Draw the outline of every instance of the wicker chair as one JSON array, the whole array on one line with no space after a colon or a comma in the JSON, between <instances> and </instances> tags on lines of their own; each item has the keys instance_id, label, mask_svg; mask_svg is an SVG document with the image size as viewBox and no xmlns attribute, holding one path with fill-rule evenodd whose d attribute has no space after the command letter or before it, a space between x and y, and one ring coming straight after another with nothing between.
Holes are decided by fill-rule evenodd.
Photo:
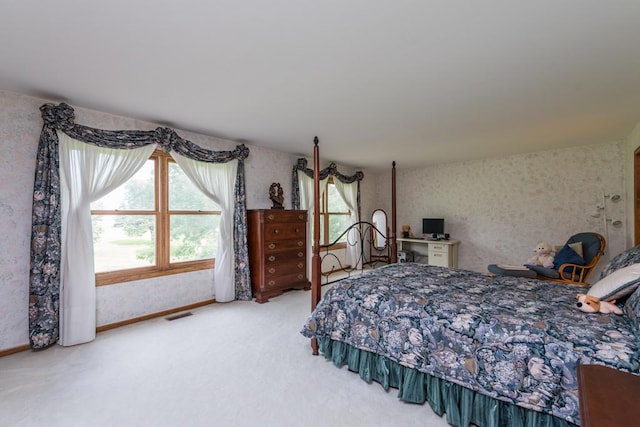
<instances>
[{"instance_id":1,"label":"wicker chair","mask_svg":"<svg viewBox=\"0 0 640 427\"><path fill-rule=\"evenodd\" d=\"M586 281L590 274L597 264L604 253L606 245L604 237L598 233L588 232L574 234L567 241L565 246L581 242L582 246L584 265L569 263L564 263L554 268L546 268L539 266L526 265L528 268L536 272L537 279L554 281L577 284L587 286L589 285ZM556 256L557 261L559 252Z\"/></svg>"}]
</instances>

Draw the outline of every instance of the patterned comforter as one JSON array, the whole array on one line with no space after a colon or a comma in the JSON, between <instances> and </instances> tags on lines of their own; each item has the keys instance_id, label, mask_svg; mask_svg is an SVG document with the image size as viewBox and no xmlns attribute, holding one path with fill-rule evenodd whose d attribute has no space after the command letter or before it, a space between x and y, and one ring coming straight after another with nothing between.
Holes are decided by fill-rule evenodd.
<instances>
[{"instance_id":1,"label":"patterned comforter","mask_svg":"<svg viewBox=\"0 0 640 427\"><path fill-rule=\"evenodd\" d=\"M483 394L533 410L548 413L573 423L579 423L579 413L576 370L578 364L601 364L627 371L638 372L640 365L636 337L626 316L582 313L575 305L577 292L586 292L582 287L522 278L493 276L469 271L407 263L390 265L361 276L340 281L331 288L305 323L302 334L310 338L328 337L360 349L383 355L403 365L458 384Z\"/></svg>"}]
</instances>

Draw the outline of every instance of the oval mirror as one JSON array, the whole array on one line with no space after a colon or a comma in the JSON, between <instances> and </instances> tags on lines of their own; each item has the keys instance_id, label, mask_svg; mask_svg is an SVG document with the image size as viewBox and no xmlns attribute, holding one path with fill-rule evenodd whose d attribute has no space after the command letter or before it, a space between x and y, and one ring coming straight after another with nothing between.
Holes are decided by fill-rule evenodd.
<instances>
[{"instance_id":1,"label":"oval mirror","mask_svg":"<svg viewBox=\"0 0 640 427\"><path fill-rule=\"evenodd\" d=\"M373 236L373 244L376 249L381 250L385 249L387 244L387 216L385 211L381 209L375 209L372 214L372 219L371 221L374 226L379 232L375 230L372 230Z\"/></svg>"}]
</instances>

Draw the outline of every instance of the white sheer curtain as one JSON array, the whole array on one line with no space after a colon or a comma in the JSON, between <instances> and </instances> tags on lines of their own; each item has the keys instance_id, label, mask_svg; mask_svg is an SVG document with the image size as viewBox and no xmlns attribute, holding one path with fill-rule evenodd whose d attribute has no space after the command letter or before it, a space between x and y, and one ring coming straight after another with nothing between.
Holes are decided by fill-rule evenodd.
<instances>
[{"instance_id":1,"label":"white sheer curtain","mask_svg":"<svg viewBox=\"0 0 640 427\"><path fill-rule=\"evenodd\" d=\"M58 132L60 160L62 220L61 229L61 241L60 344L66 346L89 342L95 338L96 324L96 306L94 256L90 204L104 196L131 178L144 164L156 147L156 143L133 150L104 148L72 139L62 132Z\"/></svg>"},{"instance_id":2,"label":"white sheer curtain","mask_svg":"<svg viewBox=\"0 0 640 427\"><path fill-rule=\"evenodd\" d=\"M358 181L347 184L343 183L338 179L334 179L333 181L337 191L347 205L351 212L350 219L350 225L359 221L358 214L357 200L358 188ZM348 235L347 256L348 262L355 268L359 268L362 260L360 252L360 240L359 233L353 231Z\"/></svg>"},{"instance_id":3,"label":"white sheer curtain","mask_svg":"<svg viewBox=\"0 0 640 427\"><path fill-rule=\"evenodd\" d=\"M313 238L313 216L315 209L313 205L314 199L314 181L312 177L308 177L303 171L297 170L298 175L300 202L300 210L307 210L308 215L307 228L307 241L309 242L307 248L307 270L310 275L311 273L311 267L313 251L312 252ZM328 177L323 180L320 180L320 200L324 193L328 179Z\"/></svg>"},{"instance_id":4,"label":"white sheer curtain","mask_svg":"<svg viewBox=\"0 0 640 427\"><path fill-rule=\"evenodd\" d=\"M235 281L233 231L234 205L235 199L234 191L238 164L237 160L224 163L213 163L197 161L174 153L170 153L176 162L190 179L202 192L219 205L221 210L220 225L220 235L216 255L214 278L214 294L217 302L228 302L235 300Z\"/></svg>"}]
</instances>

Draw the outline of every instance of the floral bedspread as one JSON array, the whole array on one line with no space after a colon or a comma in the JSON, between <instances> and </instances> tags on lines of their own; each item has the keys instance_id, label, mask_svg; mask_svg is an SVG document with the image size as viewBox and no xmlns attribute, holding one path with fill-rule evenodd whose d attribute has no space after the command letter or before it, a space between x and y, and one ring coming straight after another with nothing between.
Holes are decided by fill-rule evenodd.
<instances>
[{"instance_id":1,"label":"floral bedspread","mask_svg":"<svg viewBox=\"0 0 640 427\"><path fill-rule=\"evenodd\" d=\"M640 365L636 337L625 315L583 313L575 306L577 293L587 291L582 287L515 277L492 276L464 270L454 270L414 263L389 265L362 276L339 281L326 294L304 325L302 334L307 337L327 337L367 351L383 355L403 365L461 385L477 392L533 410L548 413L573 423L579 423L579 412L576 369L578 364L599 364L637 373Z\"/></svg>"}]
</instances>

